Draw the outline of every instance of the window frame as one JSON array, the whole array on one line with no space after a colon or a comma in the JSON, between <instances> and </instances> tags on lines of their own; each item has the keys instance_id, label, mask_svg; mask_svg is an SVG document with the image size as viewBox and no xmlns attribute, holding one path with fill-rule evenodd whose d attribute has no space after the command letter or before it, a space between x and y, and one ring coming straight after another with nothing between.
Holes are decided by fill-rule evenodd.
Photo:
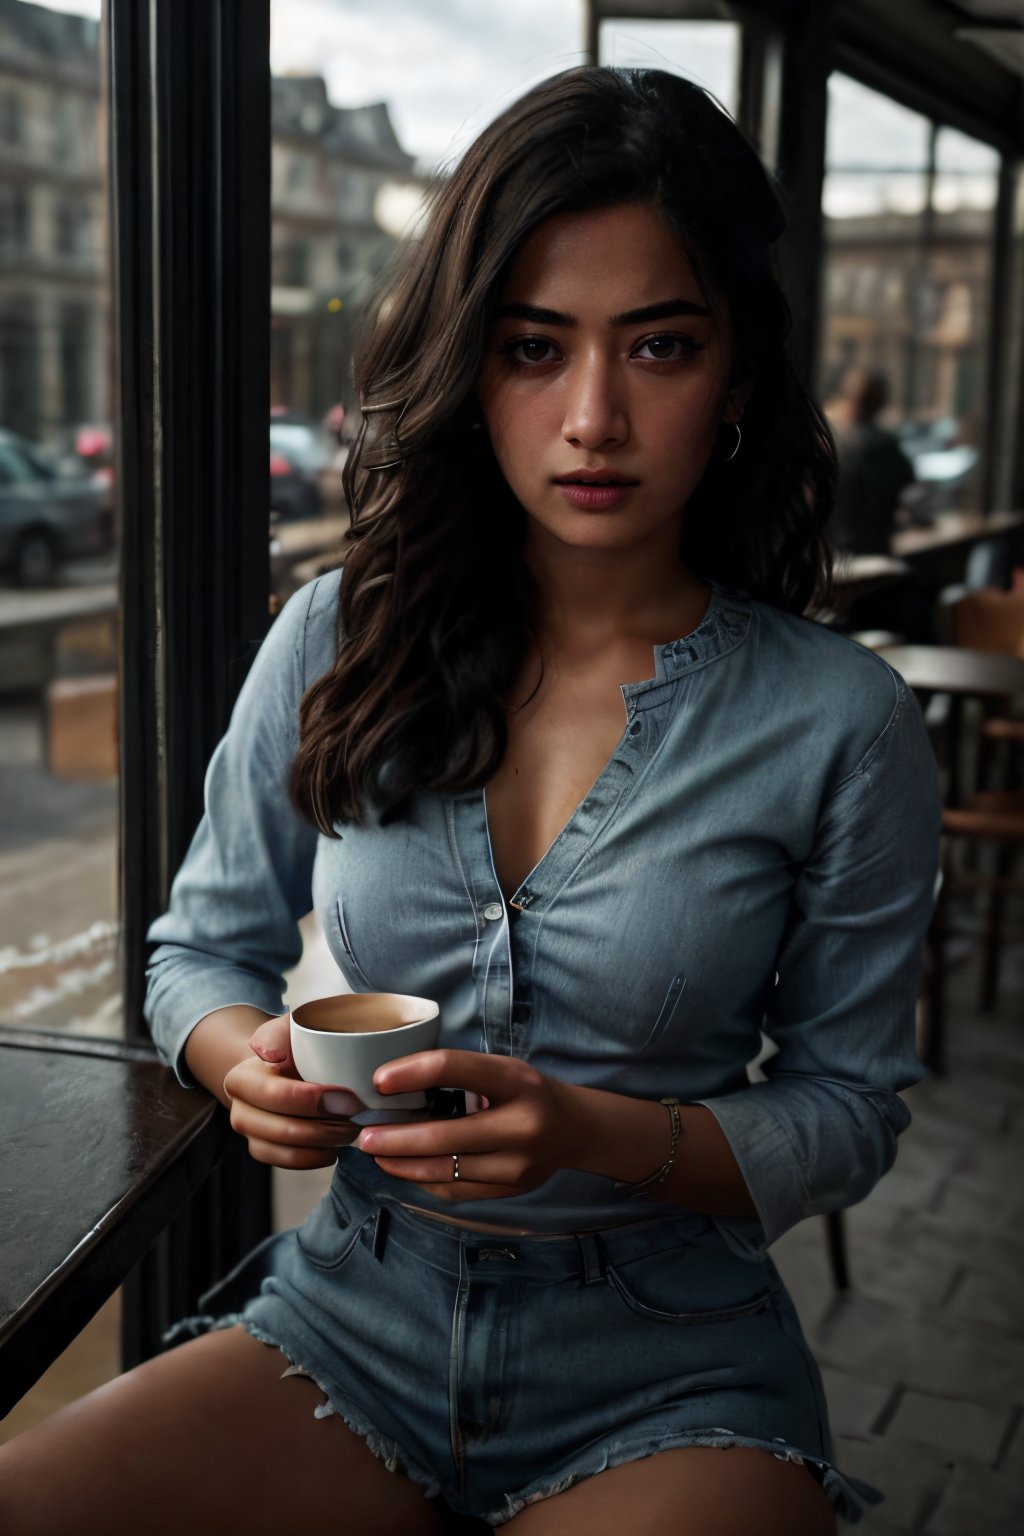
<instances>
[{"instance_id":1,"label":"window frame","mask_svg":"<svg viewBox=\"0 0 1024 1536\"><path fill-rule=\"evenodd\" d=\"M269 626L269 349L270 107L269 0L105 0L101 29L101 66L108 80L108 148L120 537L120 864L121 952L126 1042L149 1039L142 1017L148 924L166 907L172 879L202 812L204 772L251 658ZM122 1340L125 1367L158 1351L164 1329L195 1305L200 1293L271 1229L270 1171L253 1163L236 1137L219 1167L125 1282Z\"/></svg>"}]
</instances>

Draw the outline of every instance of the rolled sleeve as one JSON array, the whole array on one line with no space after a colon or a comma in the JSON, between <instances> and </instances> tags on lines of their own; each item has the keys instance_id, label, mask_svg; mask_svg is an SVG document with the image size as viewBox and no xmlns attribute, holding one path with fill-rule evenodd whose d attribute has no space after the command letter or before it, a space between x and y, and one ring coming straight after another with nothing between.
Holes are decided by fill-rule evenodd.
<instances>
[{"instance_id":1,"label":"rolled sleeve","mask_svg":"<svg viewBox=\"0 0 1024 1536\"><path fill-rule=\"evenodd\" d=\"M210 760L205 785L205 813L173 884L168 911L152 924L147 939L157 946L149 959L145 1014L160 1053L187 1086L193 1083L182 1058L188 1035L203 1016L225 1006L247 1004L274 1015L283 1011L284 973L298 961L302 945L297 921L312 908L311 879L318 834L293 808L288 793L289 767L298 745L299 704L307 683L306 628L319 583L313 582L296 593L284 607L264 640L238 697L227 732Z\"/></svg>"},{"instance_id":2,"label":"rolled sleeve","mask_svg":"<svg viewBox=\"0 0 1024 1536\"><path fill-rule=\"evenodd\" d=\"M897 699L887 722L853 771L833 790L820 813L813 853L798 871L788 928L777 960L777 979L763 1028L778 1050L764 1065L765 1080L724 1096L703 1100L722 1126L751 1193L768 1245L803 1217L844 1207L863 1199L894 1161L897 1137L911 1118L898 1093L923 1075L915 1044L915 1012L922 974L923 940L933 905L938 856L940 807L934 758L916 701L893 673Z\"/></svg>"}]
</instances>

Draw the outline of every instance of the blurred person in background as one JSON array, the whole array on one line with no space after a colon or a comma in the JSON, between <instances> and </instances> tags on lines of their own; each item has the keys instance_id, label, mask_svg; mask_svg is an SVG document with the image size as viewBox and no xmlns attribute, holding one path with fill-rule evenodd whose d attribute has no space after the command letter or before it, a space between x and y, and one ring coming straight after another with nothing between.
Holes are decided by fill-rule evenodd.
<instances>
[{"instance_id":1,"label":"blurred person in background","mask_svg":"<svg viewBox=\"0 0 1024 1536\"><path fill-rule=\"evenodd\" d=\"M904 494L916 481L913 467L894 435L879 426L877 418L888 402L889 394L885 376L879 371L855 366L843 374L838 398L829 405L830 420L835 437L838 456L838 473L833 538L837 550L858 554L889 554L891 537L897 525L897 513Z\"/></svg>"}]
</instances>

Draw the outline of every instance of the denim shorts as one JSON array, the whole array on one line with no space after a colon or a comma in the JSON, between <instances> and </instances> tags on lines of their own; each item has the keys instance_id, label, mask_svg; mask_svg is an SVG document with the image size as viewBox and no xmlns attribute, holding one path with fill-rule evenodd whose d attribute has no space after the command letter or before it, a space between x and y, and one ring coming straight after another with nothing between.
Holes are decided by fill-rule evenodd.
<instances>
[{"instance_id":1,"label":"denim shorts","mask_svg":"<svg viewBox=\"0 0 1024 1536\"><path fill-rule=\"evenodd\" d=\"M807 1465L840 1515L855 1521L881 1495L832 1468L826 1410L820 1377L785 1289L770 1258L740 1257L728 1248L710 1218L691 1212L567 1237L504 1237L465 1230L413 1213L373 1189L373 1163L359 1179L349 1158L336 1171L330 1191L299 1229L269 1238L202 1302L204 1314L178 1325L172 1336L242 1323L254 1337L278 1347L294 1369L312 1378L326 1396L316 1415L338 1414L382 1460L458 1512L499 1527L523 1508L604 1470L672 1447L751 1445Z\"/></svg>"}]
</instances>

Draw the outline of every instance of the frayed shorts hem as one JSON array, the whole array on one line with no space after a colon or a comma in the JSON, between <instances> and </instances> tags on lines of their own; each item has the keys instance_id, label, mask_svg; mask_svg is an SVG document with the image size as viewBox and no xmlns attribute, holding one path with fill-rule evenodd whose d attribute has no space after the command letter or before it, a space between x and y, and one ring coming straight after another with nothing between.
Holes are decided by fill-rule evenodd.
<instances>
[{"instance_id":1,"label":"frayed shorts hem","mask_svg":"<svg viewBox=\"0 0 1024 1536\"><path fill-rule=\"evenodd\" d=\"M596 1448L575 1467L537 1480L525 1489L507 1496L502 1508L477 1516L491 1526L500 1527L528 1506L567 1491L591 1477L613 1468L669 1450L691 1447L726 1449L735 1447L759 1449L772 1453L777 1459L804 1465L821 1485L837 1515L849 1524L859 1521L871 1505L882 1502L881 1494L867 1485L843 1476L829 1462L808 1455L780 1440L772 1441L742 1436L724 1429L714 1428L704 1431L690 1431L616 1442Z\"/></svg>"},{"instance_id":2,"label":"frayed shorts hem","mask_svg":"<svg viewBox=\"0 0 1024 1536\"><path fill-rule=\"evenodd\" d=\"M482 1512L468 1508L453 1490L446 1490L438 1478L411 1460L399 1444L389 1439L321 1380L314 1368L294 1358L266 1330L242 1313L217 1316L199 1315L180 1320L165 1336L166 1344L239 1325L258 1342L278 1350L290 1367L285 1373L308 1377L323 1394L325 1401L313 1411L316 1418L339 1417L351 1431L359 1436L388 1471L399 1473L421 1489L428 1500L443 1496L452 1510L498 1528L531 1505L564 1492L601 1472L669 1450L691 1447L762 1449L780 1460L804 1465L821 1485L838 1517L849 1523L858 1522L870 1506L881 1501L881 1495L867 1485L843 1476L829 1462L810 1456L780 1440L770 1441L738 1435L722 1427L617 1441L592 1449L577 1465L537 1479L522 1490L506 1495L500 1508Z\"/></svg>"}]
</instances>

